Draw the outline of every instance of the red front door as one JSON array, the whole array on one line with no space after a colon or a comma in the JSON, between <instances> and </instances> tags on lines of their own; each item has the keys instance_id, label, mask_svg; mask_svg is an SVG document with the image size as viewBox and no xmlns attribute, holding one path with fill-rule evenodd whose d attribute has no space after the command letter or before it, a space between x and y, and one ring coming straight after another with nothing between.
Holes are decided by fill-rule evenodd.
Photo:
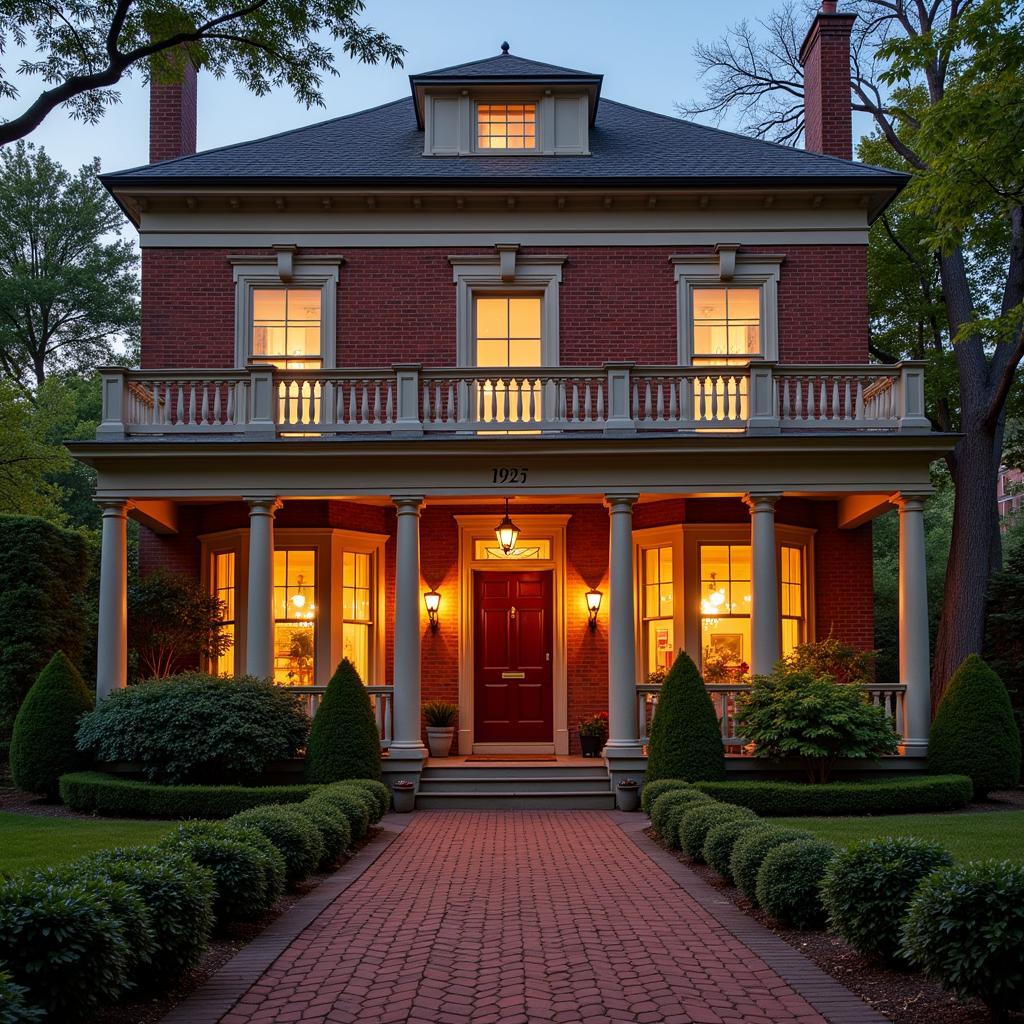
<instances>
[{"instance_id":1,"label":"red front door","mask_svg":"<svg viewBox=\"0 0 1024 1024\"><path fill-rule=\"evenodd\" d=\"M553 741L551 572L498 572L483 571L475 573L475 638L474 741L482 743L536 743Z\"/></svg>"}]
</instances>

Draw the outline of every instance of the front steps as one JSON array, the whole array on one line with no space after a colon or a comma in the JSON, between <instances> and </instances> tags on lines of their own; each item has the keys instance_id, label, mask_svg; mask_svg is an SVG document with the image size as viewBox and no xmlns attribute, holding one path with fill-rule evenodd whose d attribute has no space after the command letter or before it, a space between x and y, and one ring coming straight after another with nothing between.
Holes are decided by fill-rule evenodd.
<instances>
[{"instance_id":1,"label":"front steps","mask_svg":"<svg viewBox=\"0 0 1024 1024\"><path fill-rule=\"evenodd\" d=\"M421 775L416 802L417 810L437 809L612 810L615 803L609 775L603 764L581 766L544 763L463 762L457 766L426 765Z\"/></svg>"}]
</instances>

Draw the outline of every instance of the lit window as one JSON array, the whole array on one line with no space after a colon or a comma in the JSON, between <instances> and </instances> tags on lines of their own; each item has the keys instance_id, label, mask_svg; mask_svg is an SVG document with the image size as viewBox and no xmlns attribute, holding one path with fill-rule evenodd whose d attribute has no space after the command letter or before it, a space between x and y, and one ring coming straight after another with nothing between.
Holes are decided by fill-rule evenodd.
<instances>
[{"instance_id":1,"label":"lit window","mask_svg":"<svg viewBox=\"0 0 1024 1024\"><path fill-rule=\"evenodd\" d=\"M274 681L281 684L303 686L313 685L315 678L315 652L317 601L315 564L316 550L279 549L274 551Z\"/></svg>"},{"instance_id":2,"label":"lit window","mask_svg":"<svg viewBox=\"0 0 1024 1024\"><path fill-rule=\"evenodd\" d=\"M551 556L551 541L544 539L535 539L519 537L516 543L516 547L507 553L493 540L478 540L474 542L474 557L478 560L549 560Z\"/></svg>"},{"instance_id":3,"label":"lit window","mask_svg":"<svg viewBox=\"0 0 1024 1024\"><path fill-rule=\"evenodd\" d=\"M642 617L647 673L670 669L675 655L673 579L673 548L669 545L644 550L642 563L643 579Z\"/></svg>"},{"instance_id":4,"label":"lit window","mask_svg":"<svg viewBox=\"0 0 1024 1024\"><path fill-rule=\"evenodd\" d=\"M511 104L507 103L482 103L477 105L477 144L479 149L496 149L527 150L536 148L536 104L532 103Z\"/></svg>"},{"instance_id":5,"label":"lit window","mask_svg":"<svg viewBox=\"0 0 1024 1024\"><path fill-rule=\"evenodd\" d=\"M372 554L346 551L343 556L342 603L342 653L355 667L364 683L369 681L371 640L374 617L374 569Z\"/></svg>"},{"instance_id":6,"label":"lit window","mask_svg":"<svg viewBox=\"0 0 1024 1024\"><path fill-rule=\"evenodd\" d=\"M700 605L702 668L707 682L729 682L729 677L741 674L750 657L750 617L752 605L751 566L751 549L749 545L733 544L705 544L700 546Z\"/></svg>"},{"instance_id":7,"label":"lit window","mask_svg":"<svg viewBox=\"0 0 1024 1024\"><path fill-rule=\"evenodd\" d=\"M742 362L761 353L760 308L760 289L747 287L700 288L693 289L694 343L694 361L721 363L735 360Z\"/></svg>"},{"instance_id":8,"label":"lit window","mask_svg":"<svg viewBox=\"0 0 1024 1024\"><path fill-rule=\"evenodd\" d=\"M780 577L781 595L782 655L789 655L803 640L804 610L804 592L803 551L800 547L784 544L781 548L781 566Z\"/></svg>"},{"instance_id":9,"label":"lit window","mask_svg":"<svg viewBox=\"0 0 1024 1024\"><path fill-rule=\"evenodd\" d=\"M308 288L256 288L252 290L253 328L251 352L253 359L287 369L313 369L321 367L321 290Z\"/></svg>"},{"instance_id":10,"label":"lit window","mask_svg":"<svg viewBox=\"0 0 1024 1024\"><path fill-rule=\"evenodd\" d=\"M235 672L236 600L235 551L220 551L212 554L210 565L210 589L213 596L221 602L221 636L229 640L230 644L224 652L211 660L210 670L213 674L221 676L233 676Z\"/></svg>"},{"instance_id":11,"label":"lit window","mask_svg":"<svg viewBox=\"0 0 1024 1024\"><path fill-rule=\"evenodd\" d=\"M477 367L536 367L541 365L541 296L477 296L475 302L476 363Z\"/></svg>"}]
</instances>

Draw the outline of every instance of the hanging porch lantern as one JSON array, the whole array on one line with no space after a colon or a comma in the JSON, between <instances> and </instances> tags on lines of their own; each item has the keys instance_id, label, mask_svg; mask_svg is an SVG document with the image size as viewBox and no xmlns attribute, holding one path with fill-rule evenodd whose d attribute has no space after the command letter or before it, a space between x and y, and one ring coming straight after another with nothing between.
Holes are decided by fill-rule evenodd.
<instances>
[{"instance_id":1,"label":"hanging porch lantern","mask_svg":"<svg viewBox=\"0 0 1024 1024\"><path fill-rule=\"evenodd\" d=\"M515 550L520 531L509 515L509 498L505 497L505 515L495 529L496 538L504 554L508 556Z\"/></svg>"}]
</instances>

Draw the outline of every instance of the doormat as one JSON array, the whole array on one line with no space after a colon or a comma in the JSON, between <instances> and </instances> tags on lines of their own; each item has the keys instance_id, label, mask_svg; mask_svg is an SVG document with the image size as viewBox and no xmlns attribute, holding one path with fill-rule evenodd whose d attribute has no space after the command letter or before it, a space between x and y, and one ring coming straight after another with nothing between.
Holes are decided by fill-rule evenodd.
<instances>
[{"instance_id":1,"label":"doormat","mask_svg":"<svg viewBox=\"0 0 1024 1024\"><path fill-rule=\"evenodd\" d=\"M554 756L519 754L511 755L470 755L465 757L465 762L498 762L517 761L540 762L556 762L558 758Z\"/></svg>"}]
</instances>

